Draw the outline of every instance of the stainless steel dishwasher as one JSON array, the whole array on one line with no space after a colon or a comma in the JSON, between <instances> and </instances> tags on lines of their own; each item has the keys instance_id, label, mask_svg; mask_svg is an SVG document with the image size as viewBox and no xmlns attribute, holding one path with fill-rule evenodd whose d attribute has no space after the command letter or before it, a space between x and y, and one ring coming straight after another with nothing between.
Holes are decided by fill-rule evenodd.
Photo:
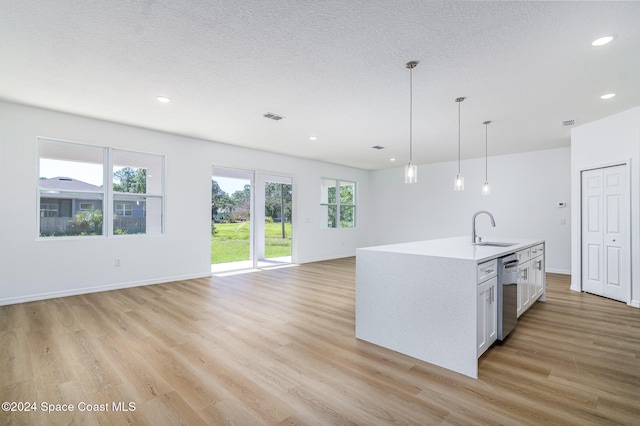
<instances>
[{"instance_id":1,"label":"stainless steel dishwasher","mask_svg":"<svg viewBox=\"0 0 640 426\"><path fill-rule=\"evenodd\" d=\"M517 289L518 267L518 259L515 253L498 259L498 316L497 320L498 324L498 340L503 341L515 327L517 322Z\"/></svg>"}]
</instances>

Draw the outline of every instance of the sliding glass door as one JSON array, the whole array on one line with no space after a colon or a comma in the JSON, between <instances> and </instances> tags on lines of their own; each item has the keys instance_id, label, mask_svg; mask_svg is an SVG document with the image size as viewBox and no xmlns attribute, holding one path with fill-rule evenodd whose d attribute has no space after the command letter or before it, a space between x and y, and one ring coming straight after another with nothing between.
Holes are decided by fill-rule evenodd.
<instances>
[{"instance_id":1,"label":"sliding glass door","mask_svg":"<svg viewBox=\"0 0 640 426\"><path fill-rule=\"evenodd\" d=\"M274 265L291 263L292 247L292 179L289 177L259 174L257 180L258 186L256 194L259 189L265 198L256 201L256 205L264 206L259 213L264 214L264 221L260 221L258 225L263 227L256 243L258 266L262 267Z\"/></svg>"},{"instance_id":2,"label":"sliding glass door","mask_svg":"<svg viewBox=\"0 0 640 426\"><path fill-rule=\"evenodd\" d=\"M212 178L211 205L211 258L212 270L225 270L249 268L253 267L253 226L251 221L253 209L252 198L254 175L251 171L214 167Z\"/></svg>"},{"instance_id":3,"label":"sliding glass door","mask_svg":"<svg viewBox=\"0 0 640 426\"><path fill-rule=\"evenodd\" d=\"M217 272L240 269L259 268L292 263L293 206L292 199L293 190L291 177L257 173L253 171L213 167L211 201L211 257L212 271Z\"/></svg>"}]
</instances>

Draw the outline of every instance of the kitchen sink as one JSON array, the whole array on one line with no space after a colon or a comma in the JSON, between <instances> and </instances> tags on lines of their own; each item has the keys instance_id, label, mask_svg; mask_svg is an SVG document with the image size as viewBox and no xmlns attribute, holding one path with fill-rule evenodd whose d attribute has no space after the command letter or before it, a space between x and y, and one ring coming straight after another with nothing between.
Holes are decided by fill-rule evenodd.
<instances>
[{"instance_id":1,"label":"kitchen sink","mask_svg":"<svg viewBox=\"0 0 640 426\"><path fill-rule=\"evenodd\" d=\"M479 242L481 243L475 243L474 245L480 246L484 246L503 247L507 247L512 246L517 244L518 243L498 242Z\"/></svg>"}]
</instances>

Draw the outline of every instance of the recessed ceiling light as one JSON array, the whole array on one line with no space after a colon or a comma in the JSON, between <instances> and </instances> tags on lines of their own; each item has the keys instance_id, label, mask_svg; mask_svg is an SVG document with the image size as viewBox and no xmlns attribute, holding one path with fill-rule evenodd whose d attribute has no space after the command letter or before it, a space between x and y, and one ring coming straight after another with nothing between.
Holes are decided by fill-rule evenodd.
<instances>
[{"instance_id":1,"label":"recessed ceiling light","mask_svg":"<svg viewBox=\"0 0 640 426\"><path fill-rule=\"evenodd\" d=\"M316 141L318 139L317 136L310 136L309 139L311 141Z\"/></svg>"},{"instance_id":2,"label":"recessed ceiling light","mask_svg":"<svg viewBox=\"0 0 640 426\"><path fill-rule=\"evenodd\" d=\"M610 94L605 94L600 97L602 99L610 99L617 95L614 93L608 93Z\"/></svg>"},{"instance_id":3,"label":"recessed ceiling light","mask_svg":"<svg viewBox=\"0 0 640 426\"><path fill-rule=\"evenodd\" d=\"M158 102L165 103L169 103L171 100L167 97L163 96L159 96L156 98Z\"/></svg>"},{"instance_id":4,"label":"recessed ceiling light","mask_svg":"<svg viewBox=\"0 0 640 426\"><path fill-rule=\"evenodd\" d=\"M394 158L390 158L389 162L390 161L393 162L397 160Z\"/></svg>"},{"instance_id":5,"label":"recessed ceiling light","mask_svg":"<svg viewBox=\"0 0 640 426\"><path fill-rule=\"evenodd\" d=\"M596 47L605 45L611 42L614 38L613 36L605 36L594 40L591 44L593 45L591 46L596 46Z\"/></svg>"}]
</instances>

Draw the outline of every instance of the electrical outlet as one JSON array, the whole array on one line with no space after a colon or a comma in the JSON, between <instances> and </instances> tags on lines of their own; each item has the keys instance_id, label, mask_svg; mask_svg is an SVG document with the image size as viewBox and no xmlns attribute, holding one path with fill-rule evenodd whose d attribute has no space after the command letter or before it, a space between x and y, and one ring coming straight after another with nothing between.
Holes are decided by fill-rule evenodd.
<instances>
[{"instance_id":1,"label":"electrical outlet","mask_svg":"<svg viewBox=\"0 0 640 426\"><path fill-rule=\"evenodd\" d=\"M565 218L561 218L560 221L560 225L566 225L566 220Z\"/></svg>"},{"instance_id":2,"label":"electrical outlet","mask_svg":"<svg viewBox=\"0 0 640 426\"><path fill-rule=\"evenodd\" d=\"M116 258L114 262L114 266L116 267L120 267L121 265L121 260L118 258Z\"/></svg>"}]
</instances>

